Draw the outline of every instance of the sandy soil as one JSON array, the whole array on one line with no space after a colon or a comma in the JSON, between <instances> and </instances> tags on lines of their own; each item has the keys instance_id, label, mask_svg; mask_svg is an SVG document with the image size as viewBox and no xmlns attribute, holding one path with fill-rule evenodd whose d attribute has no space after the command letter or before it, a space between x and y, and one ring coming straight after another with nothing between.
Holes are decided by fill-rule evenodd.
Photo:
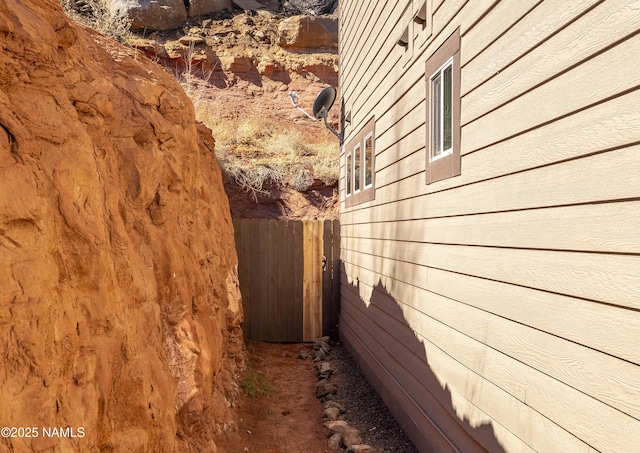
<instances>
[{"instance_id":1,"label":"sandy soil","mask_svg":"<svg viewBox=\"0 0 640 453\"><path fill-rule=\"evenodd\" d=\"M222 441L219 447L220 453L243 453L247 452L274 453L309 452L313 453L326 451L326 438L328 432L319 422L323 409L322 405L315 396L316 375L312 361L298 359L299 350L305 345L295 344L273 344L256 342L248 344L250 362L255 371L263 373L273 385L273 393L252 398L243 392L239 404L239 432Z\"/></svg>"},{"instance_id":2,"label":"sandy soil","mask_svg":"<svg viewBox=\"0 0 640 453\"><path fill-rule=\"evenodd\" d=\"M220 453L243 453L247 452L274 453L326 453L332 451L327 448L328 431L323 425L322 415L323 407L315 395L317 379L315 367L311 359L300 360L298 356L301 349L311 350L311 344L274 344L248 341L249 361L254 370L264 374L273 387L273 393L252 398L243 392L239 404L239 432L231 434L220 445ZM418 453L388 410L379 396L372 388L345 348L339 344L333 344L329 360L334 373L330 381L338 386L338 393L332 397L347 409L341 417L359 431L363 441L372 447L372 453L396 452L407 453Z\"/></svg>"}]
</instances>

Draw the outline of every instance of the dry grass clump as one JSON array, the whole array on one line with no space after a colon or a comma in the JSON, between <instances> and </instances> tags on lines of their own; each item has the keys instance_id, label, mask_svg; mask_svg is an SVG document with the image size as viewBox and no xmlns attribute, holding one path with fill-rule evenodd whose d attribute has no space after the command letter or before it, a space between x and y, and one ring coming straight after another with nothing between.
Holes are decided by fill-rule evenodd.
<instances>
[{"instance_id":1,"label":"dry grass clump","mask_svg":"<svg viewBox=\"0 0 640 453\"><path fill-rule=\"evenodd\" d=\"M112 9L107 0L60 0L62 6L66 13L73 19L78 22L88 26L105 35L119 42L126 42L131 35L130 29L132 21L127 14Z\"/></svg>"},{"instance_id":2,"label":"dry grass clump","mask_svg":"<svg viewBox=\"0 0 640 453\"><path fill-rule=\"evenodd\" d=\"M329 186L337 183L339 168L339 148L337 140L333 136L323 135L321 142L313 143L306 141L302 134L294 129L285 128L263 117L252 116L232 122L226 121L206 124L212 129L217 144L216 151L224 173L242 187L253 192L261 192L268 183L278 186L288 186L301 192L305 191L313 184L315 179L319 179Z\"/></svg>"},{"instance_id":3,"label":"dry grass clump","mask_svg":"<svg viewBox=\"0 0 640 453\"><path fill-rule=\"evenodd\" d=\"M268 192L268 187L290 187L301 192L305 191L318 179L329 186L337 183L339 172L339 143L331 133L322 129L319 139L311 142L300 132L291 126L282 125L267 117L256 114L229 118L216 115L218 112L214 101L206 98L203 92L205 88L201 81L193 80L188 85L182 76L183 87L194 103L197 118L210 128L216 141L216 155L226 178L253 194Z\"/></svg>"}]
</instances>

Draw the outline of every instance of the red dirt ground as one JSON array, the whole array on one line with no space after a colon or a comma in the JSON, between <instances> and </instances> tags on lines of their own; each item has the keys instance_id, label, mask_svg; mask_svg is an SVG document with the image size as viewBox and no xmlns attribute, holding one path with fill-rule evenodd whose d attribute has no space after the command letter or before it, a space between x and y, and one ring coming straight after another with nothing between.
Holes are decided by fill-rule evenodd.
<instances>
[{"instance_id":1,"label":"red dirt ground","mask_svg":"<svg viewBox=\"0 0 640 453\"><path fill-rule=\"evenodd\" d=\"M300 350L310 345L298 344L273 344L256 342L248 343L249 359L255 371L263 373L273 385L274 393L251 398L243 391L239 405L239 433L223 440L219 446L219 453L287 453L296 452L323 453L328 451L326 445L328 431L320 423L323 407L315 395L316 374L312 360L301 360L297 358Z\"/></svg>"}]
</instances>

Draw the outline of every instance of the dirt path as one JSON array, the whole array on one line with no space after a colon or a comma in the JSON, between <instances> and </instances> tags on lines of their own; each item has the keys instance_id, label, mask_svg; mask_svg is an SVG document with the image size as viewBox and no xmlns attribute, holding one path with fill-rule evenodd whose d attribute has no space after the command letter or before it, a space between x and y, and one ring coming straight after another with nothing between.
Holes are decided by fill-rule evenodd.
<instances>
[{"instance_id":1,"label":"dirt path","mask_svg":"<svg viewBox=\"0 0 640 453\"><path fill-rule=\"evenodd\" d=\"M300 349L309 345L287 344L248 343L249 359L253 373L262 374L272 386L271 394L249 397L243 388L239 409L240 419L238 437L225 439L219 447L219 453L286 453L297 452L320 453L326 452L327 431L319 422L323 409L322 405L315 396L316 375L312 361L297 359ZM262 382L257 385L264 387L269 385Z\"/></svg>"}]
</instances>

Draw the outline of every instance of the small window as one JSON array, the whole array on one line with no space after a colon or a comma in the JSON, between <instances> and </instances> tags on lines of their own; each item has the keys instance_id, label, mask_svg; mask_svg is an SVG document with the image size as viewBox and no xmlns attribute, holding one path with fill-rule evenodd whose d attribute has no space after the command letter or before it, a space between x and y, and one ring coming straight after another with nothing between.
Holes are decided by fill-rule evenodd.
<instances>
[{"instance_id":1,"label":"small window","mask_svg":"<svg viewBox=\"0 0 640 453\"><path fill-rule=\"evenodd\" d=\"M427 61L425 71L427 87L426 106L426 145L426 183L429 184L461 174L460 150L461 129L460 124L460 34L458 28Z\"/></svg>"},{"instance_id":2,"label":"small window","mask_svg":"<svg viewBox=\"0 0 640 453\"><path fill-rule=\"evenodd\" d=\"M346 175L345 182L345 207L349 207L367 201L372 201L375 197L375 118L371 118L345 147L347 151L346 157L345 170Z\"/></svg>"},{"instance_id":3,"label":"small window","mask_svg":"<svg viewBox=\"0 0 640 453\"><path fill-rule=\"evenodd\" d=\"M453 61L451 58L447 63L431 76L430 90L431 104L431 132L430 130L431 142L430 155L432 161L446 156L452 153L453 131L453 117L452 113L453 105L453 100L452 67Z\"/></svg>"},{"instance_id":4,"label":"small window","mask_svg":"<svg viewBox=\"0 0 640 453\"><path fill-rule=\"evenodd\" d=\"M360 172L361 168L360 164L361 158L361 148L359 142L353 151L354 159L354 194L359 192L361 187L361 183Z\"/></svg>"},{"instance_id":5,"label":"small window","mask_svg":"<svg viewBox=\"0 0 640 453\"><path fill-rule=\"evenodd\" d=\"M370 188L373 184L373 134L371 133L365 137L364 142L364 154L363 152L364 160L364 188L366 189Z\"/></svg>"},{"instance_id":6,"label":"small window","mask_svg":"<svg viewBox=\"0 0 640 453\"><path fill-rule=\"evenodd\" d=\"M346 197L349 197L351 195L352 187L351 180L352 182L352 155L350 152L346 157L346 169L345 173L346 183L345 182L346 190Z\"/></svg>"}]
</instances>

